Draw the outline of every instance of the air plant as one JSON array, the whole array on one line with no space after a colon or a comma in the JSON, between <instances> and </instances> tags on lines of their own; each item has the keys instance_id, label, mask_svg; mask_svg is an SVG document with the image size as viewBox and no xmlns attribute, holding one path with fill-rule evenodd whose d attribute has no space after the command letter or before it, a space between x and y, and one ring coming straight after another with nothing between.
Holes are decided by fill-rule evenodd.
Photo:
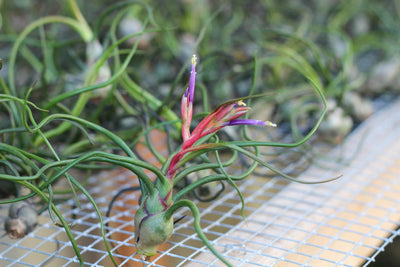
<instances>
[{"instance_id":1,"label":"air plant","mask_svg":"<svg viewBox=\"0 0 400 267\"><path fill-rule=\"evenodd\" d=\"M307 141L317 129L326 111L326 102L321 90L318 78L310 72L304 72L304 76L313 84L325 106L318 121L308 134L300 140L291 144L248 140L242 141L219 141L215 133L225 127L237 125L276 126L273 122L247 119L246 115L249 109L241 98L223 103L205 117L191 130L196 73L197 56L193 56L189 85L182 97L181 105L182 127L182 144L176 152L163 162L161 169L138 158L128 145L114 133L92 122L71 114L56 113L45 116L40 122L36 122L32 109L44 111L28 100L30 90L24 99L8 94L0 94L0 99L4 105L11 103L16 106L23 121L22 127L5 129L0 130L0 134L24 134L30 138L35 136L43 139L49 153L44 156L0 141L0 154L5 160L5 173L0 173L0 179L12 181L28 189L29 193L10 199L0 201L1 204L23 201L33 197L39 197L43 200L54 223L63 227L79 260L83 265L83 260L69 224L55 204L55 196L52 186L59 178L65 178L68 182L79 206L78 190L85 196L93 206L98 216L104 243L112 261L117 266L107 241L103 221L103 216L94 199L81 183L68 172L74 168L87 168L97 162L102 162L126 168L138 176L141 193L140 205L135 215L135 241L138 253L143 259L147 259L156 253L158 247L170 238L173 232L174 224L173 214L179 209L186 207L192 212L194 219L194 227L200 239L221 261L230 266L229 262L213 247L202 231L200 224L200 214L196 205L184 196L198 188L212 182L225 181L235 188L242 201L242 212L244 205L243 197L234 182L248 177L258 165L265 166L287 179L305 183L314 183L330 181L336 178L320 181L299 181L281 172L260 159L258 147L265 146L296 147ZM88 129L101 135L122 150L126 155L115 154L98 150L94 150L64 158L58 155L43 131L51 128L54 121L62 121L77 125L84 132ZM225 167L233 164L239 153L253 161L240 175L231 175L226 172ZM173 188L188 175L211 168L211 173L174 192ZM209 152L215 153L216 162L206 162L195 165L186 164ZM224 162L220 159L218 151L227 149L233 151L232 158ZM157 177L154 181L145 173L145 169L153 173ZM176 120L169 123L176 126ZM255 57L254 68L257 69Z\"/></svg>"},{"instance_id":2,"label":"air plant","mask_svg":"<svg viewBox=\"0 0 400 267\"><path fill-rule=\"evenodd\" d=\"M241 118L250 110L242 99L234 100L221 104L199 122L192 132L190 128L192 123L197 57L193 55L191 63L191 71L189 85L181 99L182 135L183 142L178 151L166 161L153 184L142 186L141 204L135 215L135 241L138 253L144 260L156 254L158 247L169 239L173 232L174 223L172 214L181 207L188 207L194 215L194 226L200 238L209 249L225 264L230 265L228 261L212 246L203 233L200 227L199 211L192 201L182 198L185 194L209 182L227 180L238 192L243 204L243 198L233 182L234 177L230 177L225 171L218 157L218 163L214 166L220 168L220 175L211 175L201 178L186 188L173 195L173 187L182 177L184 173L188 173L184 167L185 163L208 151L216 151L220 149L228 148L241 153L253 159L255 163L249 169L240 179L244 178L249 175L256 165L260 163L265 166L270 167L269 165L260 161L258 157L242 147L248 146L267 145L260 143L256 144L212 142L205 142L215 133L222 128L235 125L252 125L277 127L273 122ZM277 171L280 174L289 179L291 178ZM192 172L197 168L191 166Z\"/></svg>"},{"instance_id":3,"label":"air plant","mask_svg":"<svg viewBox=\"0 0 400 267\"><path fill-rule=\"evenodd\" d=\"M191 133L190 129L193 113L193 101L195 89L195 85L197 57L193 55L192 59L190 80L189 85L182 97L181 103L182 133L183 143L178 152L173 155L169 161L164 165L165 175L159 176L155 183L153 188L145 188L142 191L142 199L140 207L135 216L135 241L138 253L145 258L155 255L158 247L169 239L173 231L173 213L180 207L187 206L191 209L194 215L199 214L194 204L188 200L182 200L175 202L173 198L173 193L174 179L178 170L184 162L184 158L189 152L202 151L215 147L216 143L201 143L200 140L204 137L208 136L227 126L236 125L249 125L276 126L273 122L248 119L239 119L250 109L246 105L243 100L237 100L224 103L219 106L202 120ZM202 233L198 232L201 238L216 255L225 261L208 243ZM196 219L195 223L199 223Z\"/></svg>"},{"instance_id":4,"label":"air plant","mask_svg":"<svg viewBox=\"0 0 400 267\"><path fill-rule=\"evenodd\" d=\"M121 137L121 132L114 133L92 122L95 115L89 121L83 117L86 104L95 94L95 90L111 86L122 89L133 99L162 114L163 123L179 126L177 115L166 104L172 93L163 102L133 81L127 70L141 39L137 38L133 48L128 51L118 47L126 40L159 31L166 34L165 42L159 42L159 48L169 48L175 56L181 48L176 46L179 40L165 26L170 24L170 16L163 17L160 11L156 17L162 20L161 27L154 23L151 8L139 1L149 13L138 33L117 40L115 32L129 7L138 1L124 1L106 9L101 16L95 29L91 29L74 0L67 0L73 17L59 16L42 17L31 24L16 37L14 32L4 40L15 40L9 56L4 58L8 71L8 83L0 76L0 104L2 108L2 123L0 131L0 180L30 190L13 193L16 198L0 200L0 204L17 203L40 197L47 205L51 219L56 223L63 226L79 261L83 264L78 245L70 228L71 221L65 218L55 203L57 195L51 189L56 180L65 178L71 186L71 192L85 195L94 208L98 216L105 245L111 259L115 263L108 247L103 224L103 218L95 200L80 182L68 173L71 168L103 168L106 164L96 166L97 161L126 168L136 174L140 182L141 204L135 217L137 250L144 258L152 256L159 246L172 235L174 224L172 216L180 208L187 207L193 212L195 230L208 248L225 263L230 265L212 246L200 229L200 215L196 205L184 197L207 184L225 181L239 192L234 182L248 177L258 165L263 165L287 179L293 179L260 160L258 146L295 147L307 141L319 126L327 110L325 99L321 89L325 81L326 95L339 88L355 88L360 81L350 79L357 58L369 59L383 48L376 45L382 36L367 38L370 42L362 42L369 33L365 32L348 39L348 48L339 60L317 47L321 29L327 28L338 33L350 28L347 21L356 21L357 17L348 15L346 11L358 1L351 1L331 14L330 25L323 25L317 29L318 34L312 34L314 19L310 20L306 16L293 33L288 33L297 20L297 16L277 16L266 26L274 32L282 30L278 39L265 34L266 27L248 27L249 23L243 23L243 12L222 12L221 16L227 14L231 17L229 27L213 27L213 31L206 31L215 15L210 16L206 7L198 20L192 18L198 10L190 7L188 13L183 12L187 19L176 18L187 23L205 25L190 51L204 40L213 39L203 34L210 32L222 38L215 40L229 50L231 44L247 47L248 41L244 38L238 38L231 32L246 32L265 49L270 52L261 62L274 67L272 72L280 84L296 84L289 87L288 99L294 98L293 92L298 86L297 80L286 72L288 67L301 74L300 83L307 79L307 93L303 99L296 98L296 104L302 108L291 112L291 123L296 126L299 114L307 114L307 122L316 121L314 127L303 137L303 131L293 129L294 143L286 144L250 140L223 142L214 134L224 127L239 125L276 126L270 122L251 120L246 118L249 109L243 99L233 100L220 105L191 130L192 120L197 58L193 57L189 86L182 97L181 109L182 123L182 137L183 142L177 151L164 161L161 169L139 159ZM64 47L65 40L48 42L54 34L47 35L45 30L49 25L61 23L71 28L88 48L97 41L99 31L105 40L104 49L88 67L82 88L65 91L41 103L41 109L29 100L29 95L24 88L17 88L15 66L20 58L26 58L36 73L46 74L56 47ZM234 161L221 162L217 151L227 149L249 158L251 162L241 175L229 175L224 168ZM66 148L62 153L52 147L53 138L75 126L87 137L85 149L77 149L81 143L65 144ZM387 18L390 12L376 13L370 8L362 10L361 16L367 19L385 16L385 26L395 25L395 19ZM136 114L116 89L110 92L116 95L116 103L120 103L128 115ZM97 83L103 67L114 58L111 78L107 75L104 81ZM190 174L196 174L198 178L178 191L176 185ZM215 162L197 162L199 157L211 152L215 154ZM316 90L325 107L315 102L314 96L308 93L308 88ZM118 147L125 155L104 152L104 147ZM271 5L275 8L282 8L286 15L298 6ZM39 43L43 44L44 65L39 55L28 51L36 51ZM13 205L10 217L24 214L27 206L15 210ZM348 120L334 120L336 126L348 128ZM147 169L158 176L153 182L142 169ZM33 30L39 30L41 40L34 41ZM104 32L111 14L113 18L109 32ZM375 87L369 82L377 80L373 77L365 83L372 91ZM63 100L76 99L71 106L66 106ZM357 57L355 53L361 53L368 52L368 57ZM291 38L284 44L280 41L284 35ZM262 20L254 16L253 26ZM345 103L350 97L343 95L341 102ZM382 28L371 21L370 25L377 29ZM170 5L168 15L177 7ZM179 84L181 71L174 84ZM308 117L319 113L318 119ZM212 43L205 43L205 47L211 47ZM48 87L38 85L47 92ZM373 70L372 75L383 71ZM121 54L125 61L119 63ZM108 49L106 43L113 40ZM37 112L33 117L32 108ZM194 28L187 32L197 32ZM55 109L63 114L55 114ZM387 30L391 37L393 31ZM153 27L147 28L149 22ZM34 119L41 118L39 123Z\"/></svg>"}]
</instances>

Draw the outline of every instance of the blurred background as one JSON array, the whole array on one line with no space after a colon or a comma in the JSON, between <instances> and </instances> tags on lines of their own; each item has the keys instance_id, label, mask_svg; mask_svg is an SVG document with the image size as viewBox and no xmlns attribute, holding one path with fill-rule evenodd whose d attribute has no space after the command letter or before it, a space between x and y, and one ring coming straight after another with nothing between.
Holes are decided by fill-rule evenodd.
<instances>
[{"instance_id":1,"label":"blurred background","mask_svg":"<svg viewBox=\"0 0 400 267\"><path fill-rule=\"evenodd\" d=\"M200 59L197 80L196 113L213 110L220 102L253 94L264 94L253 101L253 117L275 121L280 127L273 133L272 140L298 141L311 129L318 119L321 104L306 76L315 78L326 95L328 112L312 142L329 147L339 144L363 121L397 97L400 91L400 0L360 0L268 1L213 1L191 0L169 1L124 1L100 0L88 1L46 0L38 1L26 0L10 1L0 0L0 43L1 74L0 93L25 98L46 111L34 109L33 116L38 120L57 112L75 115L103 126L116 133L129 143L133 143L144 128L163 122L178 119L180 98L187 85L190 58L194 52ZM94 137L95 143L87 141L87 135L73 128L64 128L57 123L58 132L47 130L61 158L71 157L88 150L103 149L106 145L100 138ZM7 129L23 127L11 105L0 104L0 119L1 141L29 151L39 151L46 155L51 153L41 150L43 141L37 136L33 140L15 139L6 134ZM398 239L380 254L374 266L398 266L400 247ZM79 88L90 88L85 99L81 97ZM300 153L290 160L297 160L304 154ZM0 167L0 172L7 172L7 168ZM132 46L137 49L131 56Z\"/></svg>"}]
</instances>

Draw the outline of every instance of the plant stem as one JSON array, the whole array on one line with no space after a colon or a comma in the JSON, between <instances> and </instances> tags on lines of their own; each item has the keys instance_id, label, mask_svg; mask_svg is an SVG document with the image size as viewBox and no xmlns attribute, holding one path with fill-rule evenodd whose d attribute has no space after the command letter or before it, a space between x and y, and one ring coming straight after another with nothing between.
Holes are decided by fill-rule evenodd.
<instances>
[{"instance_id":1,"label":"plant stem","mask_svg":"<svg viewBox=\"0 0 400 267\"><path fill-rule=\"evenodd\" d=\"M203 232L200 225L200 215L199 211L197 207L192 201L186 199L184 200L180 200L172 205L166 212L165 216L168 218L173 215L174 212L178 209L184 207L188 207L191 211L193 215L194 219L194 227L199 237L206 246L212 251L215 256L228 266L232 266L213 246L207 238Z\"/></svg>"},{"instance_id":2,"label":"plant stem","mask_svg":"<svg viewBox=\"0 0 400 267\"><path fill-rule=\"evenodd\" d=\"M80 22L81 26L83 29L84 36L81 37L87 42L93 39L93 33L84 17L81 12L78 6L75 1L76 0L68 0L68 3L76 19Z\"/></svg>"}]
</instances>

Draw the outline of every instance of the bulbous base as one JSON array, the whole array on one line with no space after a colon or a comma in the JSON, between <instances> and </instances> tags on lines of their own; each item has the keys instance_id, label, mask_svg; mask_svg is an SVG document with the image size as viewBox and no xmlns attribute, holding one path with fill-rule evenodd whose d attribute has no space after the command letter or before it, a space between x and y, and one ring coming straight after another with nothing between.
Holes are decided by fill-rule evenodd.
<instances>
[{"instance_id":1,"label":"bulbous base","mask_svg":"<svg viewBox=\"0 0 400 267\"><path fill-rule=\"evenodd\" d=\"M173 217L166 218L165 212L160 212L147 215L143 209L139 209L135 215L135 242L138 254L143 255L148 257L156 254L158 247L168 240L171 236L173 232Z\"/></svg>"}]
</instances>

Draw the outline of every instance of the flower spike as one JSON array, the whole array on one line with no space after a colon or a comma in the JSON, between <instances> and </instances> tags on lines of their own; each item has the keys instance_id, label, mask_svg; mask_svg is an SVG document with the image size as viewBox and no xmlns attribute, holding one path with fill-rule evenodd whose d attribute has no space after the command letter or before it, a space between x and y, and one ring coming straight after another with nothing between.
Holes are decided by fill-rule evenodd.
<instances>
[{"instance_id":1,"label":"flower spike","mask_svg":"<svg viewBox=\"0 0 400 267\"><path fill-rule=\"evenodd\" d=\"M188 139L190 135L190 127L192 119L193 111L193 102L195 87L195 83L196 73L195 68L198 61L198 57L194 54L192 57L191 64L192 62L191 69L191 73L189 82L189 86L182 97L181 104L182 129L182 136L184 141Z\"/></svg>"},{"instance_id":2,"label":"flower spike","mask_svg":"<svg viewBox=\"0 0 400 267\"><path fill-rule=\"evenodd\" d=\"M154 183L154 190L150 192L142 192L141 204L135 215L135 242L138 254L146 258L155 255L160 245L168 240L171 236L173 231L174 223L172 215L176 209L185 206L189 207L194 215L195 219L195 228L202 240L215 255L225 263L230 266L228 262L215 250L201 231L199 224L199 215L195 205L188 201L181 200L174 203L173 195L174 179L178 170L185 163L184 156L191 152L205 150L218 146L216 143L201 143L201 138L214 133L223 127L235 125L256 125L277 127L273 122L248 119L241 119L250 109L243 100L232 100L224 103L218 106L197 125L191 133L190 129L193 112L193 102L195 91L196 67L198 60L197 56L193 55L191 62L191 70L189 84L182 97L181 101L182 133L183 143L179 151L170 158L164 166L168 167L164 176L160 174L163 179L157 179Z\"/></svg>"}]
</instances>

